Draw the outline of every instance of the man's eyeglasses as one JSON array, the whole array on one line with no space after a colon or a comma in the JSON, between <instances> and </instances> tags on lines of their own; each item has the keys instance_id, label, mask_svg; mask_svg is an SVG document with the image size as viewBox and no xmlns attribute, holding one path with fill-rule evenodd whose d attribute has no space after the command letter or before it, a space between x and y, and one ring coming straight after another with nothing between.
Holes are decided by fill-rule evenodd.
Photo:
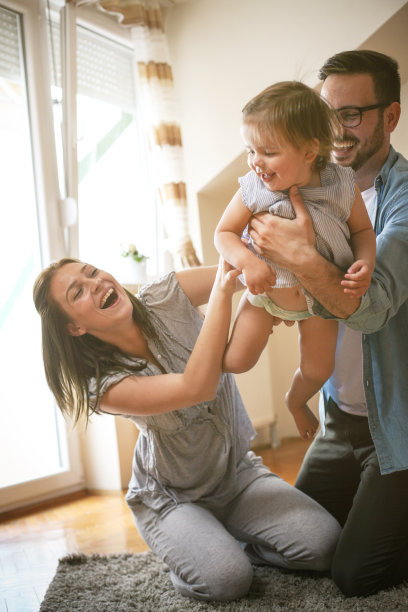
<instances>
[{"instance_id":1,"label":"man's eyeglasses","mask_svg":"<svg viewBox=\"0 0 408 612\"><path fill-rule=\"evenodd\" d=\"M339 120L343 127L350 128L358 127L361 123L362 119L362 116L364 112L380 108L384 108L390 104L388 103L379 103L373 105L362 107L353 106L345 107L336 110Z\"/></svg>"}]
</instances>

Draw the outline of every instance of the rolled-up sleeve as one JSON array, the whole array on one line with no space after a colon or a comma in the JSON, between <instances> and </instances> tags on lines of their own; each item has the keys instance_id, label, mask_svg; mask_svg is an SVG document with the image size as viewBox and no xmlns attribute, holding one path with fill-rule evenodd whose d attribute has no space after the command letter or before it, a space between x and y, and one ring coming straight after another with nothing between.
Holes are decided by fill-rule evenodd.
<instances>
[{"instance_id":1,"label":"rolled-up sleeve","mask_svg":"<svg viewBox=\"0 0 408 612\"><path fill-rule=\"evenodd\" d=\"M382 229L378 227L376 264L371 284L368 290L361 300L359 308L347 319L339 319L351 328L366 333L372 333L382 329L408 299L408 186L404 186L387 204L386 212L380 215ZM335 318L319 302L314 302L313 313L324 318Z\"/></svg>"}]
</instances>

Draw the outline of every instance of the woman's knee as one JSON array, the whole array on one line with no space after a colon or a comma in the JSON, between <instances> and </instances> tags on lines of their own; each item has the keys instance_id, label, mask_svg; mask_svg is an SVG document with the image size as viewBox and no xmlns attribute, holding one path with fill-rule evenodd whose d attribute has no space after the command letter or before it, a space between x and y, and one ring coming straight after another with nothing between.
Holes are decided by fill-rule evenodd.
<instances>
[{"instance_id":1,"label":"woman's knee","mask_svg":"<svg viewBox=\"0 0 408 612\"><path fill-rule=\"evenodd\" d=\"M300 570L325 571L330 570L340 530L337 521L328 515L329 521L324 522L326 517L322 517L323 528L312 525L301 533L294 524L293 533L295 537L284 536L283 546L254 544L247 545L246 551L250 559L255 563L265 563L293 570Z\"/></svg>"},{"instance_id":2,"label":"woman's knee","mask_svg":"<svg viewBox=\"0 0 408 612\"><path fill-rule=\"evenodd\" d=\"M242 598L246 596L250 588L253 577L253 567L247 558L244 554L230 561L228 567L220 568L214 572L209 583L209 587L210 599L224 601L229 601Z\"/></svg>"},{"instance_id":3,"label":"woman's knee","mask_svg":"<svg viewBox=\"0 0 408 612\"><path fill-rule=\"evenodd\" d=\"M304 534L304 542L306 547L309 552L309 569L316 571L325 571L330 570L335 553L341 531L341 527L334 517L315 501L310 499L309 503L313 504L309 511L308 516L303 516Z\"/></svg>"},{"instance_id":4,"label":"woman's knee","mask_svg":"<svg viewBox=\"0 0 408 612\"><path fill-rule=\"evenodd\" d=\"M308 552L307 556L308 560L308 569L315 571L325 571L330 570L335 553L337 544L341 529L337 521L328 513L321 509L322 513L318 529L310 529L308 535L304 541Z\"/></svg>"},{"instance_id":5,"label":"woman's knee","mask_svg":"<svg viewBox=\"0 0 408 612\"><path fill-rule=\"evenodd\" d=\"M188 576L178 575L171 571L172 581L175 587L181 594L185 596L208 601L214 600L219 601L229 601L239 599L247 595L253 579L253 570L251 564L243 552L242 555L238 555L225 562L221 565L216 563L211 563L211 560L203 566L196 570L193 575Z\"/></svg>"}]
</instances>

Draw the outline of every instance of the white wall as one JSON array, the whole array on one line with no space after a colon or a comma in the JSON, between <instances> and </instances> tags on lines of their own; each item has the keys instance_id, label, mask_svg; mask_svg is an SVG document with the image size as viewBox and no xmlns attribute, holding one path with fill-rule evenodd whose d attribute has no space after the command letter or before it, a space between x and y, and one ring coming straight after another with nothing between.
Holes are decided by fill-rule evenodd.
<instances>
[{"instance_id":1,"label":"white wall","mask_svg":"<svg viewBox=\"0 0 408 612\"><path fill-rule=\"evenodd\" d=\"M134 446L139 432L133 422L122 417L104 414L92 416L86 429L81 430L81 453L86 489L93 491L121 491L127 488L131 475Z\"/></svg>"},{"instance_id":2,"label":"white wall","mask_svg":"<svg viewBox=\"0 0 408 612\"><path fill-rule=\"evenodd\" d=\"M341 50L356 48L407 2L403 0L342 0L338 2L293 0L289 3L272 0L190 0L167 10L165 22L175 82L181 106L182 131L185 151L188 183L192 196L212 179L243 150L239 129L241 108L251 97L275 81L290 79L300 79L313 87L317 81L317 70L326 58Z\"/></svg>"},{"instance_id":3,"label":"white wall","mask_svg":"<svg viewBox=\"0 0 408 612\"><path fill-rule=\"evenodd\" d=\"M114 418L110 415L94 415L90 420L86 429L81 432L82 457L86 487L89 490L104 490L108 491L121 490L122 486L121 484L120 465L116 432Z\"/></svg>"},{"instance_id":4,"label":"white wall","mask_svg":"<svg viewBox=\"0 0 408 612\"><path fill-rule=\"evenodd\" d=\"M313 87L318 83L317 72L325 59L339 51L361 47L376 49L393 56L399 61L404 84L402 101L403 115L392 140L395 147L408 157L408 110L404 113L408 96L408 4L400 0L365 0L330 3L323 0L292 0L291 4L267 0L189 0L167 10L165 21L176 87L180 103L190 215L191 232L197 249L205 263L215 263L218 257L213 244L213 231L222 211L237 188L237 177L247 171L239 129L241 108L248 100L266 86L278 80L299 79ZM278 419L278 435L282 437L297 435L296 428L284 405L283 398L298 362L297 329L282 327L275 329L267 350L267 356L256 372L257 379L264 380L267 399ZM250 413L260 418L256 406L248 406ZM251 384L246 377L246 382L249 398ZM317 412L316 397L310 406Z\"/></svg>"},{"instance_id":5,"label":"white wall","mask_svg":"<svg viewBox=\"0 0 408 612\"><path fill-rule=\"evenodd\" d=\"M402 110L400 120L396 129L391 138L391 143L394 148L408 158L408 81L406 81L401 88L401 104ZM408 46L408 35L407 37L407 48ZM408 54L408 48L407 50L407 56Z\"/></svg>"}]
</instances>

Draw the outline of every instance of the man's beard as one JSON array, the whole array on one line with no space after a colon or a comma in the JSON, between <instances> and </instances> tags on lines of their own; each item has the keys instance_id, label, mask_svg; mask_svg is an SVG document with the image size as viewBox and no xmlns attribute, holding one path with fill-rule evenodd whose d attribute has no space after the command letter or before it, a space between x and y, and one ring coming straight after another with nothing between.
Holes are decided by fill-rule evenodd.
<instances>
[{"instance_id":1,"label":"man's beard","mask_svg":"<svg viewBox=\"0 0 408 612\"><path fill-rule=\"evenodd\" d=\"M381 113L371 138L367 141L363 148L357 151L355 158L350 165L353 170L357 171L374 155L378 152L384 143L384 118ZM343 143L351 142L357 144L360 142L357 138L351 137L343 137L336 140L336 143Z\"/></svg>"}]
</instances>

